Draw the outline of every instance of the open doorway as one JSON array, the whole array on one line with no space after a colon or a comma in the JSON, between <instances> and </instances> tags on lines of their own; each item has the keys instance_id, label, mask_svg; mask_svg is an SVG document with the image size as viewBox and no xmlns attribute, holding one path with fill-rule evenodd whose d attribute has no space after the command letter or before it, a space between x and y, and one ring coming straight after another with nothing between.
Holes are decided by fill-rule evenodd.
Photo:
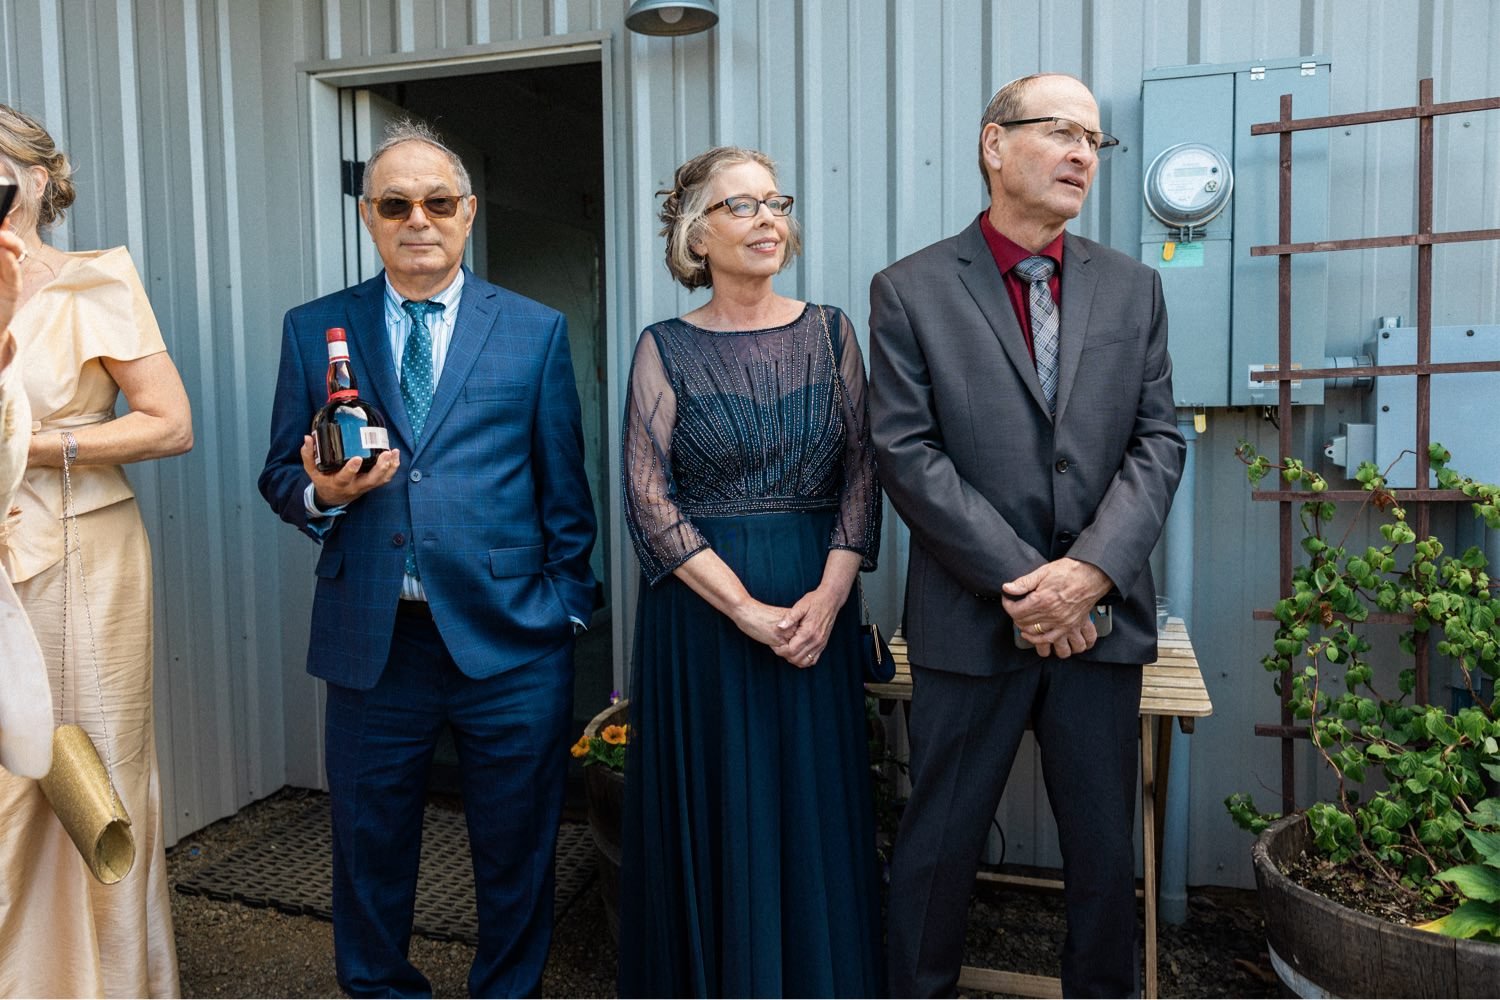
<instances>
[{"instance_id":1,"label":"open doorway","mask_svg":"<svg viewBox=\"0 0 1500 1000\"><path fill-rule=\"evenodd\" d=\"M565 313L582 411L585 454L599 532L591 562L597 580L609 580L610 536L609 428L605 313L604 112L600 63L587 62L453 76L434 76L339 89L341 149L345 162L344 277L347 284L370 277L379 270L354 208L365 156L379 143L385 122L403 116L425 120L464 158L480 204L466 262L479 276ZM597 609L587 632L579 638L575 660L575 719L579 728L606 703L613 683L613 653L609 620L614 610L601 582ZM456 792L456 755L445 744L434 761L433 788Z\"/></svg>"}]
</instances>

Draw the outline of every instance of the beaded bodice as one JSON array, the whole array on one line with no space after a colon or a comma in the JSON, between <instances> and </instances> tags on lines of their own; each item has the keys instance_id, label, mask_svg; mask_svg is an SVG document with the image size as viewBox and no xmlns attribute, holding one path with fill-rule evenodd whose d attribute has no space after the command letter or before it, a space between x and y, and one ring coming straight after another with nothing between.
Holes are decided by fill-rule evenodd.
<instances>
[{"instance_id":1,"label":"beaded bodice","mask_svg":"<svg viewBox=\"0 0 1500 1000\"><path fill-rule=\"evenodd\" d=\"M692 518L820 509L837 509L830 547L860 551L866 568L873 568L881 514L868 421L864 368L852 325L839 309L809 304L795 321L782 327L742 332L714 332L674 319L648 327L639 340L632 369L624 432L624 496L627 519L643 569L653 584L706 545Z\"/></svg>"}]
</instances>

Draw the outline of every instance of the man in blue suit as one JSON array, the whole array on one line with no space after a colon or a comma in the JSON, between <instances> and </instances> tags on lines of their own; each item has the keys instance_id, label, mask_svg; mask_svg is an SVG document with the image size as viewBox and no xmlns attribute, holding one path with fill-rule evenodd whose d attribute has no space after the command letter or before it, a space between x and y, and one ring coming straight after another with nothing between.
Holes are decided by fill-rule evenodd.
<instances>
[{"instance_id":1,"label":"man in blue suit","mask_svg":"<svg viewBox=\"0 0 1500 1000\"><path fill-rule=\"evenodd\" d=\"M261 492L281 517L321 543L308 658L308 672L327 681L326 762L333 814L333 909L338 982L350 996L431 996L430 983L407 959L429 767L442 726L450 725L457 748L476 879L480 942L468 982L473 996L522 996L537 991L552 932L553 858L562 801L572 705L573 637L592 611L594 584L588 560L596 528L584 469L580 411L563 315L489 283L461 265L477 202L461 160L426 127L404 122L392 128L367 164L360 214L386 268L379 277L288 311ZM326 329L344 327L360 393L387 417L391 448L362 474L357 459L330 475L315 468L310 418L326 400Z\"/></svg>"}]
</instances>

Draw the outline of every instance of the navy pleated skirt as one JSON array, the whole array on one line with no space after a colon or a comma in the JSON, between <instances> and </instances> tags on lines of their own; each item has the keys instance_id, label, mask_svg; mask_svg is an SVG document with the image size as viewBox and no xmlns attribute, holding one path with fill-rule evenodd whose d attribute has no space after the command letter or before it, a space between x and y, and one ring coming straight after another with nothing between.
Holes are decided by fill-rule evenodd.
<instances>
[{"instance_id":1,"label":"navy pleated skirt","mask_svg":"<svg viewBox=\"0 0 1500 1000\"><path fill-rule=\"evenodd\" d=\"M838 617L827 649L813 668L796 669L750 638L673 576L642 591L638 606L624 820L620 910L620 993L624 996L872 996L881 993L883 972L866 715L859 658L859 608L854 591ZM821 581L834 514L830 511L694 519L694 523L757 599L788 607Z\"/></svg>"}]
</instances>

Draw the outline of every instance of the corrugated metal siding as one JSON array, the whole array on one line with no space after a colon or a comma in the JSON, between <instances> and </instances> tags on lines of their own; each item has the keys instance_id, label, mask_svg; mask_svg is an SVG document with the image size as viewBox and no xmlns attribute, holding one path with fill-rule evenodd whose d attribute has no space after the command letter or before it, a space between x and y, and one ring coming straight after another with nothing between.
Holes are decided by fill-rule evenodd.
<instances>
[{"instance_id":1,"label":"corrugated metal siding","mask_svg":"<svg viewBox=\"0 0 1500 1000\"><path fill-rule=\"evenodd\" d=\"M42 115L79 166L80 203L55 238L64 247L130 245L195 404L198 445L191 456L132 469L156 550L158 720L172 839L284 784L321 782L318 688L302 674L313 548L273 519L256 493L283 310L316 294L308 99L298 64L340 59L356 65L402 53L417 61L464 48L604 31L612 412L618 413L632 343L642 325L700 302L672 284L662 266L653 195L683 158L715 142L760 146L780 161L784 187L796 193L808 251L784 279L787 293L842 305L865 327L869 277L888 262L962 228L984 204L975 162L976 123L987 97L1005 80L1044 68L1080 74L1099 96L1104 123L1125 145L1104 169L1076 230L1133 254L1138 242L1140 79L1152 67L1321 54L1331 57L1333 112L1412 104L1419 76L1433 75L1439 101L1500 93L1500 15L1487 0L1250 0L1246 3L932 0L723 0L717 29L681 40L645 38L622 29L626 0L67 0L0 0L0 98ZM1248 613L1271 600L1276 572L1268 552L1275 511L1248 502L1232 445L1240 436L1275 443L1257 413L1215 412L1199 445L1196 640L1218 711L1194 740L1191 882L1246 883L1248 844L1222 817L1223 795L1276 783L1275 745L1249 733L1275 711L1267 680L1252 655L1270 633ZM1415 126L1393 124L1331 136L1333 237L1411 230ZM1492 113L1439 124L1437 228L1500 227L1500 123ZM1358 351L1378 314L1414 315L1414 259L1406 250L1337 255L1330 261L1329 352ZM1488 244L1437 249L1435 323L1496 322L1500 249ZM1055 861L1043 793L1024 752L1005 811L1011 860ZM905 534L892 518L871 599L887 623L899 608ZM629 558L613 560L617 649L625 650L634 587ZM1331 423L1356 418L1357 401L1337 403L1298 430L1309 453Z\"/></svg>"}]
</instances>

